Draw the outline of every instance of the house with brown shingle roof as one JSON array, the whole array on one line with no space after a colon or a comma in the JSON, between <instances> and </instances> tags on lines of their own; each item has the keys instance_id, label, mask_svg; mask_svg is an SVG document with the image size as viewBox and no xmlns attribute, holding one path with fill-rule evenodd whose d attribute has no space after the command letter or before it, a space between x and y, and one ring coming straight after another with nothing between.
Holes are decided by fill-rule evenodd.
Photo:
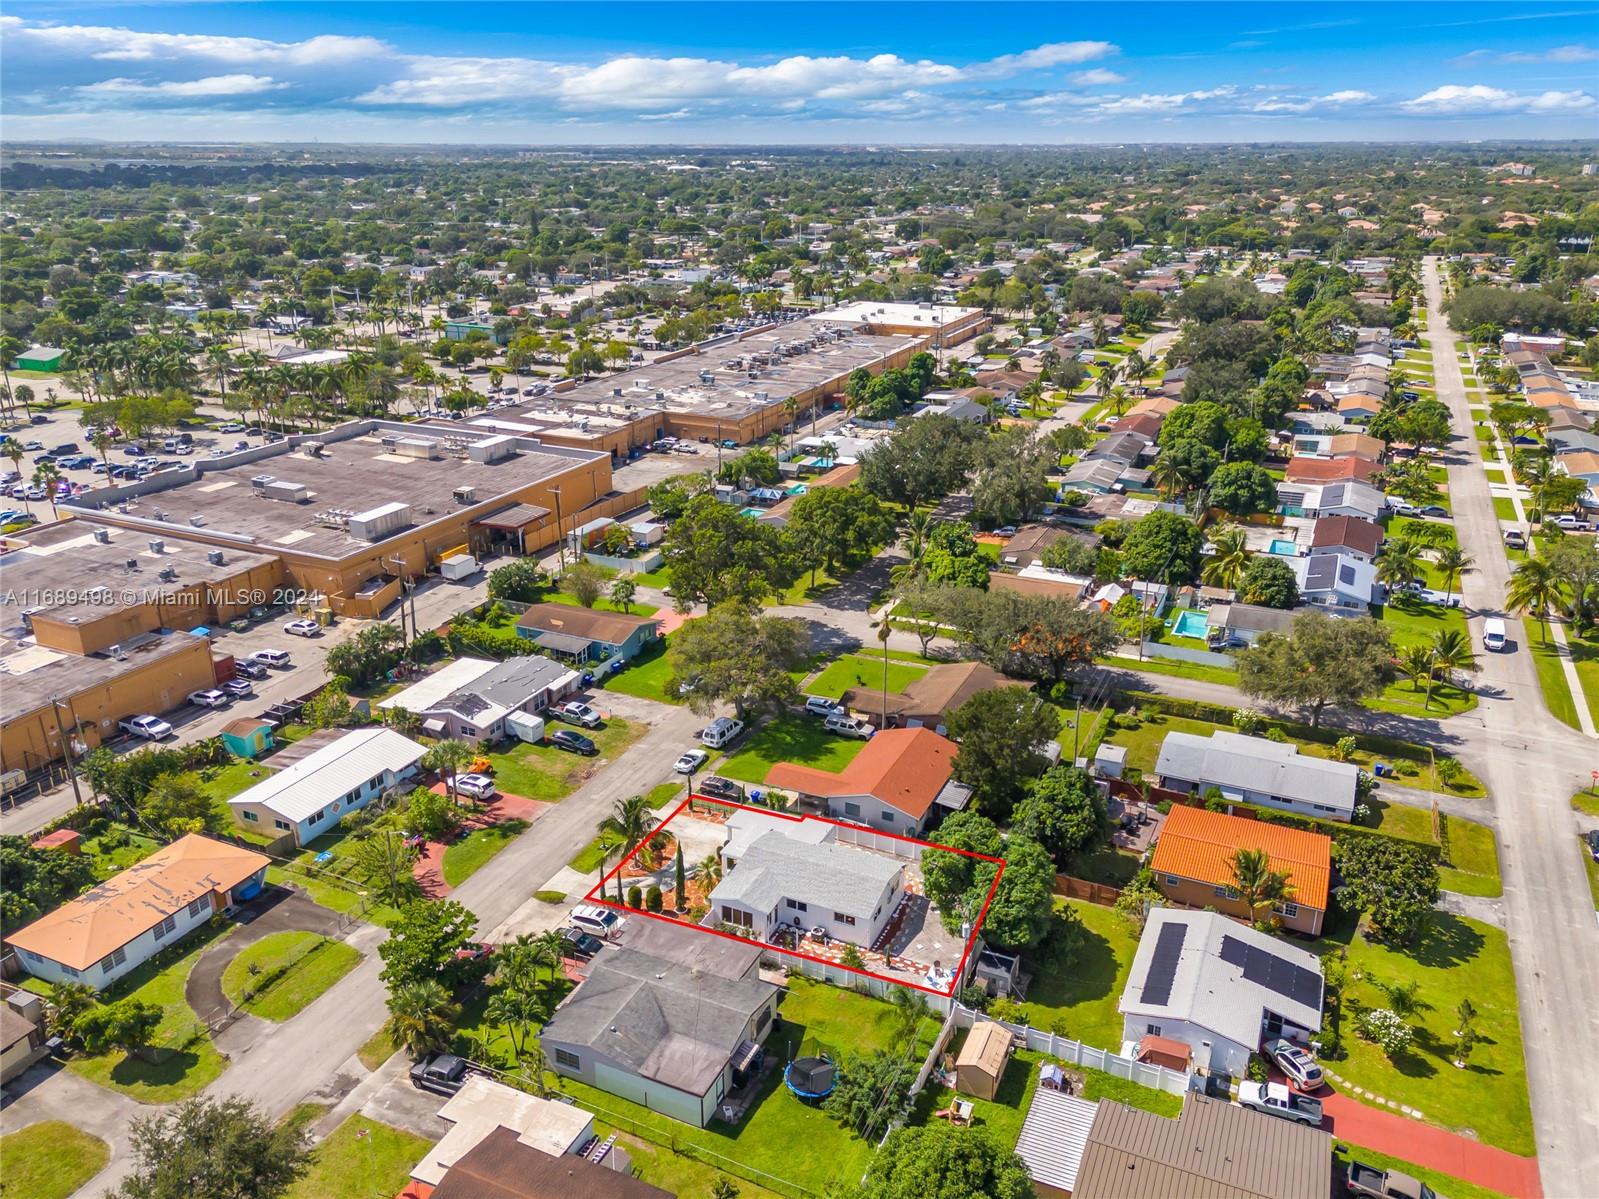
<instances>
[{"instance_id":1,"label":"house with brown shingle roof","mask_svg":"<svg viewBox=\"0 0 1599 1199\"><path fill-rule=\"evenodd\" d=\"M970 789L953 779L953 761L957 751L955 743L926 728L881 730L871 738L857 756L838 773L790 762L778 762L767 775L767 786L798 794L802 806L820 810L830 817L901 835L917 835L929 825L935 806L951 812L963 809L970 798Z\"/></svg>"},{"instance_id":2,"label":"house with brown shingle roof","mask_svg":"<svg viewBox=\"0 0 1599 1199\"><path fill-rule=\"evenodd\" d=\"M517 622L517 635L530 639L541 649L558 658L579 661L600 661L619 656L623 662L633 659L657 640L659 619L555 603L538 603L530 606Z\"/></svg>"},{"instance_id":3,"label":"house with brown shingle roof","mask_svg":"<svg viewBox=\"0 0 1599 1199\"><path fill-rule=\"evenodd\" d=\"M29 974L48 982L79 982L98 990L132 970L164 948L192 932L229 905L251 899L260 889L269 860L265 855L199 834L190 833L7 937Z\"/></svg>"},{"instance_id":4,"label":"house with brown shingle roof","mask_svg":"<svg viewBox=\"0 0 1599 1199\"><path fill-rule=\"evenodd\" d=\"M1381 468L1376 462L1359 457L1323 458L1296 455L1289 462L1285 472L1285 481L1293 483L1323 483L1348 480L1356 480L1369 483Z\"/></svg>"},{"instance_id":5,"label":"house with brown shingle roof","mask_svg":"<svg viewBox=\"0 0 1599 1199\"><path fill-rule=\"evenodd\" d=\"M1387 447L1380 439L1364 433L1351 432L1335 434L1330 438L1325 452L1328 457L1339 458L1352 456L1376 462L1380 461Z\"/></svg>"},{"instance_id":6,"label":"house with brown shingle roof","mask_svg":"<svg viewBox=\"0 0 1599 1199\"><path fill-rule=\"evenodd\" d=\"M1027 682L1008 677L982 663L962 662L934 666L923 676L909 683L898 693L867 687L850 688L843 692L840 702L846 709L881 727L886 712L889 727L930 728L943 735L947 716L977 693L999 687L1028 686Z\"/></svg>"},{"instance_id":7,"label":"house with brown shingle roof","mask_svg":"<svg viewBox=\"0 0 1599 1199\"><path fill-rule=\"evenodd\" d=\"M1236 894L1230 860L1239 850L1265 850L1272 870L1288 874L1292 898L1273 907L1272 912L1286 928L1313 936L1320 935L1328 903L1331 869L1330 836L1185 805L1174 805L1163 824L1150 862L1157 888L1173 903L1192 908L1210 908L1246 921L1251 919L1250 909Z\"/></svg>"},{"instance_id":8,"label":"house with brown shingle roof","mask_svg":"<svg viewBox=\"0 0 1599 1199\"><path fill-rule=\"evenodd\" d=\"M1362 561L1372 561L1385 538L1382 528L1373 522L1345 515L1324 517L1317 520L1313 528L1311 546L1312 552L1339 552Z\"/></svg>"}]
</instances>

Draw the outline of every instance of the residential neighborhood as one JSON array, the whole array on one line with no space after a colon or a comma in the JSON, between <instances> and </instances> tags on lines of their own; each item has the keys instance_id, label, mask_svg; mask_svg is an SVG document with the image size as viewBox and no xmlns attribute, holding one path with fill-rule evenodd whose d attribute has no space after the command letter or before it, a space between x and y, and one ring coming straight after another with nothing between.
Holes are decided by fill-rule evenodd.
<instances>
[{"instance_id":1,"label":"residential neighborhood","mask_svg":"<svg viewBox=\"0 0 1599 1199\"><path fill-rule=\"evenodd\" d=\"M230 4L8 14L0 101L0 937L0 1192L49 1199L905 1199L1584 1199L1599 1156L1599 261L1591 48L1537 20L1434 22L1416 6L1278 22L1245 5L1151 3L1118 14L1035 4L1027 30L957 3L924 29L893 6L617 6L596 30L590 12L512 3L465 15Z\"/></svg>"}]
</instances>

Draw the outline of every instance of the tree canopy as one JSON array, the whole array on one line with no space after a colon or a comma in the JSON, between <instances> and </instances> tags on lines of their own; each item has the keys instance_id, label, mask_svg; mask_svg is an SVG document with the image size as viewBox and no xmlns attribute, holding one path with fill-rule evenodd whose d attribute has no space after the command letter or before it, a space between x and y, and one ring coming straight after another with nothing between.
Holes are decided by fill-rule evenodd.
<instances>
[{"instance_id":1,"label":"tree canopy","mask_svg":"<svg viewBox=\"0 0 1599 1199\"><path fill-rule=\"evenodd\" d=\"M1246 694L1269 701L1301 707L1310 713L1312 726L1318 725L1327 706L1351 706L1380 691L1394 678L1393 645L1388 629L1371 617L1345 618L1303 611L1295 617L1289 634L1266 633L1250 648L1236 655L1240 687Z\"/></svg>"}]
</instances>

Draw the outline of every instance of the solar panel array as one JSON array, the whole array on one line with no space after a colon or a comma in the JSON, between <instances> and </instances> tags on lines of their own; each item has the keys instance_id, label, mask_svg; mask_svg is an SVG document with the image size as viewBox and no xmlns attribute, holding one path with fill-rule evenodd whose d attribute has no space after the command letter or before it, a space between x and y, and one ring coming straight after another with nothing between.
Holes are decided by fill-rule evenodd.
<instances>
[{"instance_id":1,"label":"solar panel array","mask_svg":"<svg viewBox=\"0 0 1599 1199\"><path fill-rule=\"evenodd\" d=\"M1187 932L1187 924L1178 922L1162 924L1158 935L1150 966L1141 993L1141 1002L1145 1004L1164 1005L1169 1001L1176 970Z\"/></svg>"},{"instance_id":2,"label":"solar panel array","mask_svg":"<svg viewBox=\"0 0 1599 1199\"><path fill-rule=\"evenodd\" d=\"M1322 997L1322 981L1318 974L1231 936L1223 936L1219 955L1223 961L1241 968L1245 979L1305 1006L1319 1009Z\"/></svg>"}]
</instances>

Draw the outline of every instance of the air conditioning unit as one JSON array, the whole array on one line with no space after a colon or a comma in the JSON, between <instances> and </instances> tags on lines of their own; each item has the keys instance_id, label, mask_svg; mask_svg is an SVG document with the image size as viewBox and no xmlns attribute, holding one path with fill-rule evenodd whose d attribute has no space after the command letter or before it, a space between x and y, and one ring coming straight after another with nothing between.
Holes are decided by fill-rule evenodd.
<instances>
[{"instance_id":1,"label":"air conditioning unit","mask_svg":"<svg viewBox=\"0 0 1599 1199\"><path fill-rule=\"evenodd\" d=\"M212 550L207 552L207 560L211 565L220 566L225 563L225 556L223 551L219 550Z\"/></svg>"},{"instance_id":2,"label":"air conditioning unit","mask_svg":"<svg viewBox=\"0 0 1599 1199\"><path fill-rule=\"evenodd\" d=\"M200 514L191 515L190 522L191 526L196 527L203 527L206 523L206 518Z\"/></svg>"},{"instance_id":3,"label":"air conditioning unit","mask_svg":"<svg viewBox=\"0 0 1599 1199\"><path fill-rule=\"evenodd\" d=\"M154 554L159 555L164 553L164 541L160 539L151 539L148 543L149 550Z\"/></svg>"},{"instance_id":4,"label":"air conditioning unit","mask_svg":"<svg viewBox=\"0 0 1599 1199\"><path fill-rule=\"evenodd\" d=\"M93 532L93 537L95 541L101 544L109 544L111 540L109 530L105 529L95 529Z\"/></svg>"},{"instance_id":5,"label":"air conditioning unit","mask_svg":"<svg viewBox=\"0 0 1599 1199\"><path fill-rule=\"evenodd\" d=\"M476 502L476 496L477 492L475 486L462 486L454 489L452 494L456 502L465 505L469 505Z\"/></svg>"},{"instance_id":6,"label":"air conditioning unit","mask_svg":"<svg viewBox=\"0 0 1599 1199\"><path fill-rule=\"evenodd\" d=\"M126 569L132 571L137 571L139 568L139 561L135 558L128 558L125 562Z\"/></svg>"}]
</instances>

